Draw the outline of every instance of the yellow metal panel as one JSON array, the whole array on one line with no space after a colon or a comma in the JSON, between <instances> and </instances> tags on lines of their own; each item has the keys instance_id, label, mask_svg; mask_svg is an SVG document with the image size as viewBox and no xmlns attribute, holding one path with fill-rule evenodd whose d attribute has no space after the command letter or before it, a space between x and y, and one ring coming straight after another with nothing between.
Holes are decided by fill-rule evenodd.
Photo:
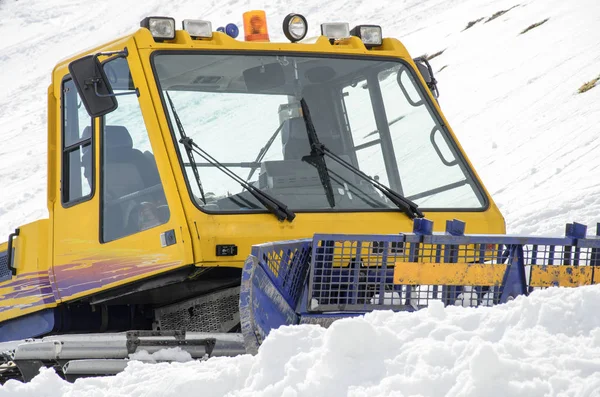
<instances>
[{"instance_id":1,"label":"yellow metal panel","mask_svg":"<svg viewBox=\"0 0 600 397\"><path fill-rule=\"evenodd\" d=\"M49 264L47 260L49 228L49 221L45 219L21 226L19 236L14 239L15 256L14 263L17 271L17 275L8 280L0 283L0 322L12 318L44 309L56 306L55 298L52 291L51 281L49 277Z\"/></svg>"},{"instance_id":2,"label":"yellow metal panel","mask_svg":"<svg viewBox=\"0 0 600 397\"><path fill-rule=\"evenodd\" d=\"M501 285L506 269L506 265L498 264L453 263L433 263L397 262L395 265L393 278L394 284L403 285L415 285L419 284L428 285L460 285L483 286L497 286Z\"/></svg>"},{"instance_id":3,"label":"yellow metal panel","mask_svg":"<svg viewBox=\"0 0 600 397\"><path fill-rule=\"evenodd\" d=\"M568 266L564 265L556 266L531 265L531 277L530 286L535 287L548 287L556 285L564 287L573 287L592 284L592 276L593 268L586 266Z\"/></svg>"}]
</instances>

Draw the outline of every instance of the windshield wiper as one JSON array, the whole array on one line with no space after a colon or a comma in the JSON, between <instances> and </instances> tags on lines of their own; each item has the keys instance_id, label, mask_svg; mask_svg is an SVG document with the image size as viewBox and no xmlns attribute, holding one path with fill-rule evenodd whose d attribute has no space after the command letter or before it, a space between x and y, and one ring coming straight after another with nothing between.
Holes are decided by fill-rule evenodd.
<instances>
[{"instance_id":1,"label":"windshield wiper","mask_svg":"<svg viewBox=\"0 0 600 397\"><path fill-rule=\"evenodd\" d=\"M319 147L323 146L319 141L316 131L305 100L303 97L300 101L302 112L306 127L311 151L309 155L302 157L302 160L312 165L317 169L319 177L325 191L329 205L333 208L335 205L335 200L330 178L324 157L323 151L319 150Z\"/></svg>"},{"instance_id":2,"label":"windshield wiper","mask_svg":"<svg viewBox=\"0 0 600 397\"><path fill-rule=\"evenodd\" d=\"M323 156L327 155L341 165L355 174L369 182L383 194L400 209L410 217L414 219L418 217L422 218L424 215L418 208L417 204L375 180L334 153L322 143L318 142L318 138L310 141L311 149L311 156L320 158L324 164ZM316 133L305 101L301 99L303 114L307 129L312 130L312 134L316 137ZM327 172L326 167L324 172ZM309 132L309 139L311 133Z\"/></svg>"},{"instance_id":3,"label":"windshield wiper","mask_svg":"<svg viewBox=\"0 0 600 397\"><path fill-rule=\"evenodd\" d=\"M272 213L281 221L287 219L290 223L297 215L281 202L259 189L245 181L226 167L197 145L191 138L186 136L183 128L172 101L167 92L167 96L172 111L177 124L178 129L182 137L179 141L186 149L189 155L193 152L197 153L207 161L244 187L251 194ZM195 161L192 164L195 170Z\"/></svg>"},{"instance_id":4,"label":"windshield wiper","mask_svg":"<svg viewBox=\"0 0 600 397\"><path fill-rule=\"evenodd\" d=\"M195 161L192 150L191 150L186 146L184 146L186 150L187 155L200 191L201 197L205 205L208 204L205 197L202 183L199 174L196 162ZM184 130L179 118L175 112L175 108L168 92L166 90L166 96L170 104L171 109L174 114L175 119L180 134L182 138L187 138Z\"/></svg>"}]
</instances>

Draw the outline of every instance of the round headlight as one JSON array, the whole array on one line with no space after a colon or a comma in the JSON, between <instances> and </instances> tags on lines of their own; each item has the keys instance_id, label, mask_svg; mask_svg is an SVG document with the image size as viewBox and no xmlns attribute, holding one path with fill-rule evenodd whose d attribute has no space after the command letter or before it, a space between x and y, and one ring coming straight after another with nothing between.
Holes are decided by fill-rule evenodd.
<instances>
[{"instance_id":1,"label":"round headlight","mask_svg":"<svg viewBox=\"0 0 600 397\"><path fill-rule=\"evenodd\" d=\"M283 25L283 29L284 33L288 40L292 42L296 42L302 40L306 36L307 32L307 21L305 17L299 14L289 14L284 18Z\"/></svg>"}]
</instances>

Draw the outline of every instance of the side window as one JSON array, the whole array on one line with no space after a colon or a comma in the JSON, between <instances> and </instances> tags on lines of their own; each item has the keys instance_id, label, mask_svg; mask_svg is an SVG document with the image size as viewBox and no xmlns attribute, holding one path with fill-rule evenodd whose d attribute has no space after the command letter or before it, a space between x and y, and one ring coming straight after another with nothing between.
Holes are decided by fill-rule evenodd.
<instances>
[{"instance_id":1,"label":"side window","mask_svg":"<svg viewBox=\"0 0 600 397\"><path fill-rule=\"evenodd\" d=\"M355 150L359 169L368 175L386 185L388 185L388 179L381 147L380 138L373 112L370 110L371 106L370 94L368 89L366 79L355 84L344 88L343 91L344 103Z\"/></svg>"},{"instance_id":2,"label":"side window","mask_svg":"<svg viewBox=\"0 0 600 397\"><path fill-rule=\"evenodd\" d=\"M92 195L93 179L92 166L93 162L92 119L87 113L77 92L73 81L71 79L63 81L61 102L62 112L62 168L61 197L63 205L68 206L90 199Z\"/></svg>"},{"instance_id":3,"label":"side window","mask_svg":"<svg viewBox=\"0 0 600 397\"><path fill-rule=\"evenodd\" d=\"M415 73L405 66L400 66L380 72L378 76L393 147L405 194L408 198L425 208L481 208L484 204L484 198L459 154L458 149L452 146L452 139L439 122L431 105L425 100L424 96L417 87L418 83Z\"/></svg>"},{"instance_id":4,"label":"side window","mask_svg":"<svg viewBox=\"0 0 600 397\"><path fill-rule=\"evenodd\" d=\"M101 135L102 220L101 237L102 242L109 242L166 223L171 215L169 210L152 148L136 95L121 95L117 97L118 105L116 110L104 116ZM104 69L115 93L131 92L134 88L127 61L123 58L116 58L104 64Z\"/></svg>"}]
</instances>

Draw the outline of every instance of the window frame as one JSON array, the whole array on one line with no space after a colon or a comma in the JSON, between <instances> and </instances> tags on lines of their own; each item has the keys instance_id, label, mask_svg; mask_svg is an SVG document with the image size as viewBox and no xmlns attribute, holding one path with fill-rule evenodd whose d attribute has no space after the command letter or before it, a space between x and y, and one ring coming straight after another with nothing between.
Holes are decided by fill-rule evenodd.
<instances>
[{"instance_id":1,"label":"window frame","mask_svg":"<svg viewBox=\"0 0 600 397\"><path fill-rule=\"evenodd\" d=\"M173 55L202 54L211 55L244 55L249 54L253 56L268 55L291 56L302 56L318 58L352 59L394 62L405 66L415 79L419 80L419 72L410 65L408 61L400 57L371 55L322 53L302 51L282 51L250 50L246 51L232 50L204 50L200 49L186 50L161 50L154 50L149 57L152 75L166 121L177 156L180 168L184 178L189 198L195 207L203 213L211 216L256 215L268 213L266 209L231 211L223 212L207 210L198 204L194 198L190 180L185 174L183 155L177 146L178 141L175 128L169 115L168 106L162 93L162 88L158 76L154 59L158 55L168 54ZM450 140L450 145L457 154L457 159L466 166L465 174L473 180L475 193L482 197L483 201L481 207L466 208L462 207L454 208L435 208L419 207L424 211L438 213L447 213L452 212L481 213L489 210L491 201L484 187L483 183L476 175L475 169L469 161L467 155L461 150L457 141L450 132L440 113L438 113L430 97L430 93L423 84L416 84L416 88L422 96L426 105L434 118L439 124L441 132L447 135ZM388 208L370 209L292 209L297 213L365 213L374 212L378 213L397 212L397 208ZM343 103L343 94L340 89L341 98ZM381 95L379 99L383 102Z\"/></svg>"},{"instance_id":2,"label":"window frame","mask_svg":"<svg viewBox=\"0 0 600 397\"><path fill-rule=\"evenodd\" d=\"M89 116L90 137L83 139L79 139L67 146L66 147L65 108L66 101L65 88L66 83L73 80L70 74L66 74L63 78L61 82L60 113L61 117L60 137L61 153L61 174L60 189L61 205L65 208L69 208L93 199L96 192L96 168L95 137L96 131L95 124L95 119ZM70 153L79 149L83 152L83 147L89 144L91 152L91 184L89 193L72 200L67 200L69 193L70 175L69 157ZM78 97L76 89L75 92Z\"/></svg>"}]
</instances>

